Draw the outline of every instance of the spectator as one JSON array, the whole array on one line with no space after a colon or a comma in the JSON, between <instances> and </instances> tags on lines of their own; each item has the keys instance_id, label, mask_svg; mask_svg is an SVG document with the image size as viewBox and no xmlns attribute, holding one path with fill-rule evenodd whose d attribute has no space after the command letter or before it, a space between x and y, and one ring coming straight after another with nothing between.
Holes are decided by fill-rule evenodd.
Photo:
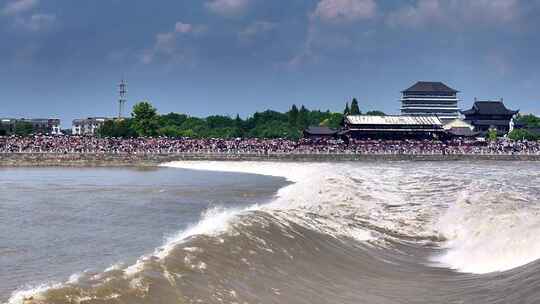
<instances>
[{"instance_id":1,"label":"spectator","mask_svg":"<svg viewBox=\"0 0 540 304\"><path fill-rule=\"evenodd\" d=\"M302 139L298 141L283 139L223 139L155 138L133 138L129 139L115 138L101 138L81 136L54 136L38 135L30 137L0 137L0 153L90 153L113 154L164 154L187 153L221 153L244 154L274 154L278 153L289 154L380 154L540 154L540 142L528 141L510 141L502 140L491 142L459 139L447 141L425 140L350 140L346 143L340 140L326 139Z\"/></svg>"}]
</instances>

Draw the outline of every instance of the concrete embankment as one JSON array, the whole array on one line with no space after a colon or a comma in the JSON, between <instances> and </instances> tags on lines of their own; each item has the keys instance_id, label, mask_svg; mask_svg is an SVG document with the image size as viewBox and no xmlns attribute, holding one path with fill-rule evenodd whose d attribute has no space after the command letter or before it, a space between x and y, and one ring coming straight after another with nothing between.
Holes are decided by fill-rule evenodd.
<instances>
[{"instance_id":1,"label":"concrete embankment","mask_svg":"<svg viewBox=\"0 0 540 304\"><path fill-rule=\"evenodd\" d=\"M89 153L83 154L76 153L70 154L30 153L8 153L0 155L0 167L48 167L53 166L76 167L119 167L123 166L144 167L155 166L165 162L186 160L187 161L270 161L304 161L317 162L340 161L491 161L540 161L540 155L510 155L506 154L486 155L432 155L398 154L264 154L209 154L203 153L187 154L93 154Z\"/></svg>"}]
</instances>

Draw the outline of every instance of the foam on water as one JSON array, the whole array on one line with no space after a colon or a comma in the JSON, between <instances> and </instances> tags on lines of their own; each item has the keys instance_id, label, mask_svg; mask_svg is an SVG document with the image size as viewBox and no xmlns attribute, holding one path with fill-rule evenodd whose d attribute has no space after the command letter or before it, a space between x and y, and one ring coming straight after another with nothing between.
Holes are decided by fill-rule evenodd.
<instances>
[{"instance_id":1,"label":"foam on water","mask_svg":"<svg viewBox=\"0 0 540 304\"><path fill-rule=\"evenodd\" d=\"M29 288L25 288L16 291L12 293L12 295L8 301L9 304L16 303L24 304L27 299L31 298L39 300L39 295L47 291L47 290L61 287L64 284L58 283L46 283L41 285Z\"/></svg>"},{"instance_id":2,"label":"foam on water","mask_svg":"<svg viewBox=\"0 0 540 304\"><path fill-rule=\"evenodd\" d=\"M448 240L440 244L445 253L433 257L434 261L461 272L482 274L509 270L532 262L540 258L540 205L536 196L523 197L524 193L512 192L491 180L485 185L470 186L462 193L452 193L453 189L442 186L432 189L418 183L418 178L423 179L431 172L418 172L412 174L389 170L383 175L379 172L344 164L257 162L173 162L165 166L188 169L249 173L284 177L295 184L282 188L278 193L278 199L260 209L274 211L293 210L296 212L277 213L312 229L333 235L348 236L360 241L369 241L377 238L377 234L357 225L356 220L385 230L412 237L431 237ZM427 200L416 198L413 202L408 195L414 192L439 192L437 196L429 196ZM317 221L311 221L308 214L317 214ZM434 197L442 201L433 201Z\"/></svg>"},{"instance_id":3,"label":"foam on water","mask_svg":"<svg viewBox=\"0 0 540 304\"><path fill-rule=\"evenodd\" d=\"M174 248L187 240L191 237L199 235L216 235L227 230L231 221L237 216L249 210L253 210L257 208L257 204L250 207L242 209L226 209L219 207L212 208L203 213L200 221L185 230L180 231L175 235L168 237L164 245L156 249L151 255L143 256L134 264L126 268L124 272L127 277L133 276L142 270L143 265L146 260L155 258L162 259L166 258Z\"/></svg>"},{"instance_id":4,"label":"foam on water","mask_svg":"<svg viewBox=\"0 0 540 304\"><path fill-rule=\"evenodd\" d=\"M256 174L286 178L291 184L280 189L272 202L262 205L257 204L241 209L213 208L204 213L197 224L168 238L164 245L127 268L117 264L106 271L123 271L125 278L132 279L134 285L147 260L154 259L165 259L175 248L191 238L200 235L218 236L231 230L231 225L238 224L240 219L252 212L265 212L278 219L280 225L294 223L340 240L347 238L366 244L376 243L383 246L386 239L411 241L416 240L447 240L438 244L444 252L432 259L436 262L458 271L472 273L485 273L507 270L527 264L540 258L540 210L536 209L538 198L521 193L481 186L468 188L462 176L453 177L452 167L445 173L438 172L429 167L409 171L411 167L400 164L377 165L356 163L220 162L171 162L162 166L185 169ZM8 303L21 303L30 296L37 296L50 288L59 288L58 283L27 290L15 292ZM208 266L200 261L193 261L192 267L203 270ZM200 250L188 246L186 252Z\"/></svg>"},{"instance_id":5,"label":"foam on water","mask_svg":"<svg viewBox=\"0 0 540 304\"><path fill-rule=\"evenodd\" d=\"M540 258L540 210L537 202L532 198L523 197L523 194L497 189L474 189L464 193L455 204L451 205L445 215L441 217L437 224L439 230L448 240L445 244L447 251L443 254L435 257L434 260L462 272L482 274L509 270L532 262Z\"/></svg>"},{"instance_id":6,"label":"foam on water","mask_svg":"<svg viewBox=\"0 0 540 304\"><path fill-rule=\"evenodd\" d=\"M166 245L156 251L153 255L159 258L163 258L169 255L170 250L190 237L198 235L214 235L227 230L230 222L234 217L249 209L226 209L218 207L207 210L204 214L203 214L199 222L191 227L167 239Z\"/></svg>"},{"instance_id":7,"label":"foam on water","mask_svg":"<svg viewBox=\"0 0 540 304\"><path fill-rule=\"evenodd\" d=\"M187 169L256 174L285 178L293 184L280 189L275 200L263 206L255 205L244 210L249 211L261 210L311 228L316 231L336 236L347 236L363 242L375 239L371 232L360 227L350 220L351 210L355 213L366 205L360 204L354 206L349 203L355 199L346 191L348 177L343 175L341 171L336 171L332 164L324 163L293 163L271 162L171 162L163 165L169 167ZM352 208L336 208L336 205L347 206ZM316 221L312 217L313 213L317 215Z\"/></svg>"}]
</instances>

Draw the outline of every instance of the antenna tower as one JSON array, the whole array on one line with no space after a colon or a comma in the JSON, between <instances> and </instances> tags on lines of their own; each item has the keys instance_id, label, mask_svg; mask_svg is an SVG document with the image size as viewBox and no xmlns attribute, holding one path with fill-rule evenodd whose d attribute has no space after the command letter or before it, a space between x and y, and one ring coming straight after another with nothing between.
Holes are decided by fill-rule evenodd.
<instances>
[{"instance_id":1,"label":"antenna tower","mask_svg":"<svg viewBox=\"0 0 540 304\"><path fill-rule=\"evenodd\" d=\"M118 86L119 90L119 100L118 98L119 107L118 118L121 119L123 118L123 113L125 105L127 101L127 82L123 79L122 79Z\"/></svg>"}]
</instances>

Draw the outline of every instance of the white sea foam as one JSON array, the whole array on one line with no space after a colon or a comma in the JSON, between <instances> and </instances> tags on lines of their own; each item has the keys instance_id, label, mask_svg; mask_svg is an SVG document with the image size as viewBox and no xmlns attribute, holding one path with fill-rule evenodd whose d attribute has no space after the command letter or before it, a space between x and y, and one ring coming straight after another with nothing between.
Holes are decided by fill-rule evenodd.
<instances>
[{"instance_id":1,"label":"white sea foam","mask_svg":"<svg viewBox=\"0 0 540 304\"><path fill-rule=\"evenodd\" d=\"M512 269L540 258L540 220L539 212L520 203L519 196L504 199L504 203L496 204L501 197L485 197L486 189L480 189L457 199L453 188L437 184L452 179L452 174L445 175L433 185L426 185L425 180L435 174L429 169L408 171L406 166L359 164L259 162L172 162L162 166L185 169L258 174L285 178L293 184L281 188L273 202L263 205L255 205L242 209L230 209L216 208L208 210L197 224L167 239L164 246L124 270L126 277L134 280L147 259L162 259L168 256L171 250L191 237L199 235L217 235L227 231L234 220L247 212L261 210L284 219L281 224L286 225L288 220L314 230L338 237L346 236L361 242L368 242L378 240L382 231L389 231L393 234L416 237L426 237L442 234L448 241L443 244L447 251L433 260L460 271L475 273L484 273ZM37 297L50 288L59 288L61 284L51 284L13 293L8 303L21 303L30 296ZM203 264L194 264L197 268L204 269ZM530 198L526 198L527 203L535 205ZM457 178L451 183L459 183L461 178ZM378 228L369 229L366 225ZM441 216L445 208L449 209ZM109 270L122 268L117 266Z\"/></svg>"},{"instance_id":2,"label":"white sea foam","mask_svg":"<svg viewBox=\"0 0 540 304\"><path fill-rule=\"evenodd\" d=\"M346 236L364 242L380 239L378 233L359 225L360 221L382 229L410 236L432 236L434 233L430 225L430 218L437 208L431 201L410 201L409 193L416 187L417 177L409 175L399 167L360 164L334 163L242 162L221 162L203 161L185 162L170 162L162 166L185 169L256 174L284 178L293 183L278 190L277 197L271 203L261 206L253 206L243 211L262 210L309 228L330 235L338 237ZM197 228L198 233L204 230L204 226Z\"/></svg>"},{"instance_id":3,"label":"white sea foam","mask_svg":"<svg viewBox=\"0 0 540 304\"><path fill-rule=\"evenodd\" d=\"M208 210L204 212L199 222L187 229L167 239L166 245L159 249L155 254L158 258L165 258L175 246L193 236L204 234L205 235L214 235L221 232L226 231L231 220L242 212L247 209L226 209L217 207Z\"/></svg>"},{"instance_id":4,"label":"white sea foam","mask_svg":"<svg viewBox=\"0 0 540 304\"><path fill-rule=\"evenodd\" d=\"M447 251L443 254L434 258L434 260L462 272L481 274L504 271L528 264L540 258L540 211L538 207L538 202L531 201L532 198L524 198L521 194L495 189L476 189L465 192L455 204L451 205L445 215L441 217L438 223L438 229L448 240L445 245Z\"/></svg>"},{"instance_id":5,"label":"white sea foam","mask_svg":"<svg viewBox=\"0 0 540 304\"><path fill-rule=\"evenodd\" d=\"M167 238L165 245L156 249L153 254L141 258L133 265L127 267L124 272L128 278L141 271L145 261L152 258L162 259L168 256L173 249L178 245L183 243L191 237L199 235L216 235L226 231L234 218L243 213L260 209L259 205L256 204L242 209L227 209L218 207L210 209L203 213L199 222L188 228L177 233L177 234ZM270 163L263 164L254 162L248 163L244 163L240 166L234 166L233 163L217 162L171 162L161 166L187 169L213 171L243 173L248 173L288 178L292 182L300 180L307 172L295 172L295 174L284 174L283 168L271 165Z\"/></svg>"},{"instance_id":6,"label":"white sea foam","mask_svg":"<svg viewBox=\"0 0 540 304\"><path fill-rule=\"evenodd\" d=\"M30 288L26 288L13 292L11 296L8 301L9 304L24 304L26 299L32 298L36 300L40 299L39 295L50 289L59 288L64 284L58 283L48 283L46 284L42 284L38 286Z\"/></svg>"},{"instance_id":7,"label":"white sea foam","mask_svg":"<svg viewBox=\"0 0 540 304\"><path fill-rule=\"evenodd\" d=\"M357 227L357 220L402 235L417 237L443 236L447 241L440 245L446 249L445 253L433 258L436 262L462 272L481 274L512 269L540 259L540 208L536 197L521 197L522 193L513 193L497 184L501 177L484 181L487 186L471 189L460 194L455 188L466 188L468 183L461 178L448 173L433 185L425 185L426 178L434 176L429 167L424 171L404 172L402 167L379 169L358 165L313 163L255 162L173 162L164 166L187 169L247 173L284 177L295 184L280 189L275 201L261 208L300 223L305 226L334 235L348 236L361 241L375 240L376 236L372 231ZM445 181L459 186L446 187L436 184ZM310 214L317 214L317 220L311 220Z\"/></svg>"},{"instance_id":8,"label":"white sea foam","mask_svg":"<svg viewBox=\"0 0 540 304\"><path fill-rule=\"evenodd\" d=\"M350 188L346 191L348 177L340 172L336 172L333 164L323 163L294 163L272 162L171 162L163 165L169 167L198 170L255 174L285 178L293 184L280 189L275 200L264 206L254 205L242 211L262 210L311 228L335 236L347 236L363 242L375 239L369 230L359 228L351 218L352 214L360 211L366 205L360 204L353 205L349 203L357 199L350 195ZM207 229L203 226L199 227L199 223L196 228L196 232L204 234ZM350 208L335 208L339 205L344 207L347 203ZM313 219L310 215L317 214L317 218ZM215 221L210 217L208 221Z\"/></svg>"},{"instance_id":9,"label":"white sea foam","mask_svg":"<svg viewBox=\"0 0 540 304\"><path fill-rule=\"evenodd\" d=\"M179 232L175 235L168 238L163 246L156 249L153 254L141 258L134 264L126 268L124 272L128 277L140 272L146 260L152 258L162 259L168 256L173 249L178 245L184 242L192 236L201 235L214 235L227 230L231 220L242 212L249 209L225 209L217 207L208 210L204 212L199 222L188 228Z\"/></svg>"}]
</instances>

